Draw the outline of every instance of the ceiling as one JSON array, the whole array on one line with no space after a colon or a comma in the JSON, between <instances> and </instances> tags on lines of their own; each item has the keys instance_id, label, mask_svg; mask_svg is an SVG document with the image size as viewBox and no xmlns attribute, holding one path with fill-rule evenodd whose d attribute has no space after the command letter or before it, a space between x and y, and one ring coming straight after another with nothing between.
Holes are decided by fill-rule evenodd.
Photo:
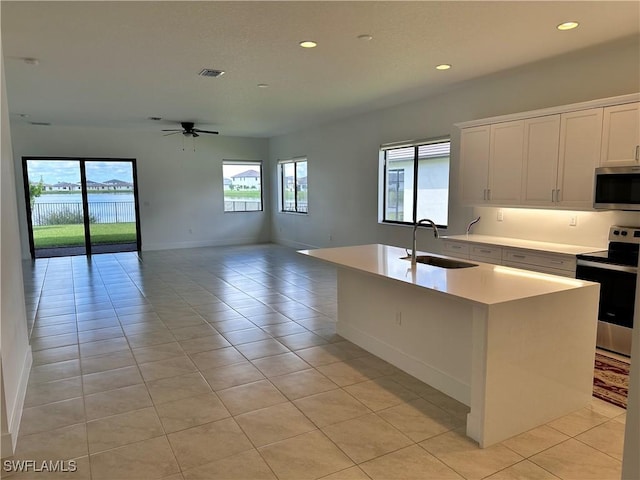
<instances>
[{"instance_id":1,"label":"ceiling","mask_svg":"<svg viewBox=\"0 0 640 480\"><path fill-rule=\"evenodd\" d=\"M198 128L219 130L222 135L267 137L439 93L471 79L640 33L640 1L504 2L404 1L248 2L242 1L42 2L0 1L2 41L11 122L44 122L64 126L122 127L149 130L171 128L179 121L195 121ZM576 30L561 32L554 27L567 19L581 22ZM205 67L227 72L217 79L197 75ZM314 49L300 48L299 42L310 39L319 43ZM449 71L437 71L434 67L442 62L454 65ZM37 65L23 61L27 58L37 58ZM369 41L357 38L364 34L374 37Z\"/></svg>"}]
</instances>

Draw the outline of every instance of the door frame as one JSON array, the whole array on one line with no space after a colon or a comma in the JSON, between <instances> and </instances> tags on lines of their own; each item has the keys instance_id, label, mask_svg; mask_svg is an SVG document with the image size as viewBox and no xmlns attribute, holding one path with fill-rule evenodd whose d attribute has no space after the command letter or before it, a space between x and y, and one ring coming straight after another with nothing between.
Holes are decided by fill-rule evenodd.
<instances>
[{"instance_id":1,"label":"door frame","mask_svg":"<svg viewBox=\"0 0 640 480\"><path fill-rule=\"evenodd\" d=\"M29 185L28 167L27 162L31 160L70 161L78 161L79 163L83 212L85 255L90 257L92 253L90 230L88 202L88 194L86 186L85 163L94 161L107 162L130 162L132 166L132 170L134 201L136 232L136 251L140 252L141 248L140 210L139 206L137 172L137 158L77 157L41 156L22 156L22 162L23 180L25 199L29 247L31 258L35 259L35 248L33 235L32 214L30 206Z\"/></svg>"}]
</instances>

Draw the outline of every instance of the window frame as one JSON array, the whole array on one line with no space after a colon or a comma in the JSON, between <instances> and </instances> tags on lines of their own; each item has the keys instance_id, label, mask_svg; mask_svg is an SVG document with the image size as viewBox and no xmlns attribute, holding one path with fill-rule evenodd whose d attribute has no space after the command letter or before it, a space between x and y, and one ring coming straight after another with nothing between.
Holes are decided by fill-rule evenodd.
<instances>
[{"instance_id":1,"label":"window frame","mask_svg":"<svg viewBox=\"0 0 640 480\"><path fill-rule=\"evenodd\" d=\"M306 215L309 213L308 184L308 157L295 157L295 158L279 160L277 162L279 185L279 213ZM298 180L297 176L299 163L305 163L307 168L307 200L306 211L301 211L298 206ZM294 209L285 208L285 199L286 183L285 170L284 166L292 163L293 167L294 205Z\"/></svg>"},{"instance_id":2,"label":"window frame","mask_svg":"<svg viewBox=\"0 0 640 480\"><path fill-rule=\"evenodd\" d=\"M263 169L263 161L259 160L239 160L223 159L222 164L223 209L223 213L241 213L264 212L264 193L263 184L264 186L263 177L264 176ZM259 209L253 210L227 210L226 207L225 191L224 178L225 180L224 169L225 165L246 166L248 170L257 167L258 167L259 173L260 196L259 203L260 201Z\"/></svg>"},{"instance_id":3,"label":"window frame","mask_svg":"<svg viewBox=\"0 0 640 480\"><path fill-rule=\"evenodd\" d=\"M419 150L421 146L434 144L447 143L451 146L451 137L438 137L438 138L395 143L384 144L380 146L379 157L382 175L380 181L382 201L381 209L379 211L379 223L401 225L408 225L413 226L417 222L418 198L419 167L420 161ZM412 211L411 213L413 221L390 220L386 218L387 212L387 181L389 172L397 169L392 168L388 170L388 165L387 152L391 150L413 147L414 152L412 161L413 163L413 178ZM447 202L450 198L450 174L447 184ZM447 213L447 225L436 224L437 228L446 229L449 223L448 212ZM449 153L449 168L451 164L451 157Z\"/></svg>"}]
</instances>

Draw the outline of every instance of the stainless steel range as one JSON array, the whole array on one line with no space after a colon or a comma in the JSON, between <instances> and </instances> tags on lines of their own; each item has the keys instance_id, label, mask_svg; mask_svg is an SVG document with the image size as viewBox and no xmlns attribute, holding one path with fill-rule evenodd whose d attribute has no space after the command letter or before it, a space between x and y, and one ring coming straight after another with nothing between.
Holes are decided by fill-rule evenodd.
<instances>
[{"instance_id":1,"label":"stainless steel range","mask_svg":"<svg viewBox=\"0 0 640 480\"><path fill-rule=\"evenodd\" d=\"M597 337L597 346L611 351L630 356L631 348L632 329L634 324L634 316L635 296L638 267L638 254L640 247L640 227L612 226L609 233L609 243L608 250L578 255L576 278L601 283L599 310L599 319Z\"/></svg>"}]
</instances>

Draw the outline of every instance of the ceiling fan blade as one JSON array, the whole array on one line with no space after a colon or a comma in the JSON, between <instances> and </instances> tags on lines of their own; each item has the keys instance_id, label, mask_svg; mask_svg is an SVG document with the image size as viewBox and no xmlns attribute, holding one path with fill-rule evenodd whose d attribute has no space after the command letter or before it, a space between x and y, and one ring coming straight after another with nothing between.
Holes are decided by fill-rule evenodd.
<instances>
[{"instance_id":1,"label":"ceiling fan blade","mask_svg":"<svg viewBox=\"0 0 640 480\"><path fill-rule=\"evenodd\" d=\"M191 134L192 137L195 138L200 136L194 131L192 131Z\"/></svg>"},{"instance_id":2,"label":"ceiling fan blade","mask_svg":"<svg viewBox=\"0 0 640 480\"><path fill-rule=\"evenodd\" d=\"M163 135L164 136L174 135L175 134L180 133L180 131L173 131L172 133L168 133Z\"/></svg>"},{"instance_id":3,"label":"ceiling fan blade","mask_svg":"<svg viewBox=\"0 0 640 480\"><path fill-rule=\"evenodd\" d=\"M219 132L215 131L208 131L194 128L193 131L195 132L202 133L215 134L219 134Z\"/></svg>"},{"instance_id":4,"label":"ceiling fan blade","mask_svg":"<svg viewBox=\"0 0 640 480\"><path fill-rule=\"evenodd\" d=\"M160 131L171 132L179 132L183 130L177 129L164 129Z\"/></svg>"}]
</instances>

